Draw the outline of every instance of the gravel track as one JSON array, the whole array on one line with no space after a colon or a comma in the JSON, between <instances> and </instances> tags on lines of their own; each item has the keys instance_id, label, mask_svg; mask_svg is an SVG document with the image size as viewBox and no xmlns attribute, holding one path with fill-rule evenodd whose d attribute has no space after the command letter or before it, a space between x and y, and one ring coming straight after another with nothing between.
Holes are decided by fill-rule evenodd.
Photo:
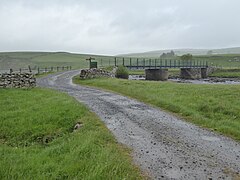
<instances>
[{"instance_id":1,"label":"gravel track","mask_svg":"<svg viewBox=\"0 0 240 180\"><path fill-rule=\"evenodd\" d=\"M124 144L133 149L133 158L135 163L146 173L153 179L238 179L240 171L240 144L228 138L198 127L182 120L157 108L152 107L143 103L124 96L113 93L82 86L72 84L71 78L79 73L79 71L72 71L64 72L38 79L38 86L47 87L59 90L67 93L86 105L94 112L98 115L115 136L119 142Z\"/></svg>"}]
</instances>

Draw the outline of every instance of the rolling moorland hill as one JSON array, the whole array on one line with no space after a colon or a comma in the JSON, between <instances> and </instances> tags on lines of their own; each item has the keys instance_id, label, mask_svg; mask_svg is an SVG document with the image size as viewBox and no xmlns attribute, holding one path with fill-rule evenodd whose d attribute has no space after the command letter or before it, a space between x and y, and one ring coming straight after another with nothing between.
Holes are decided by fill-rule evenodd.
<instances>
[{"instance_id":1,"label":"rolling moorland hill","mask_svg":"<svg viewBox=\"0 0 240 180\"><path fill-rule=\"evenodd\" d=\"M90 57L91 57L101 60L102 58L102 65L110 60L107 59L111 58L113 57L107 56L96 55L82 54L78 54L66 52L0 52L0 70L6 70L11 68L14 70L16 70L20 68L26 68L29 64L32 68L36 66L41 68L55 66L72 66L73 69L87 67L89 63L85 60Z\"/></svg>"},{"instance_id":2,"label":"rolling moorland hill","mask_svg":"<svg viewBox=\"0 0 240 180\"><path fill-rule=\"evenodd\" d=\"M85 60L90 57L94 58L98 63L98 67L105 66L110 66L114 65L114 56L110 56L87 54L80 54L65 52L0 52L0 72L3 72L10 69L10 68L14 70L19 70L19 68L26 68L30 65L32 68L37 67L43 68L48 67L55 67L70 66L74 69L84 68L89 66L89 62ZM240 68L240 47L237 55L237 48L229 50L226 49L221 51L223 53L225 52L229 54L215 54L218 50L214 50L212 55L194 55L193 59L197 61L208 61L210 65L215 65L229 68ZM125 58L126 63L130 63L129 62L130 57L133 59L133 63L137 59L128 55L123 55L117 57L119 65L120 63L121 65L122 57L126 57ZM145 54L139 54L140 59L147 58L152 58L152 56ZM178 55L170 59L180 59L179 56L180 54L180 50L174 52ZM196 54L192 51L188 51L184 50L186 51L181 51L182 54L187 53ZM159 57L159 52L154 58ZM234 52L236 54L230 54Z\"/></svg>"},{"instance_id":3,"label":"rolling moorland hill","mask_svg":"<svg viewBox=\"0 0 240 180\"><path fill-rule=\"evenodd\" d=\"M214 49L171 49L161 50L151 51L139 53L123 54L118 56L133 57L158 57L163 53L167 53L173 50L176 55L181 56L181 55L189 53L195 55L213 55L230 54L240 54L240 47L235 47L233 48Z\"/></svg>"}]
</instances>

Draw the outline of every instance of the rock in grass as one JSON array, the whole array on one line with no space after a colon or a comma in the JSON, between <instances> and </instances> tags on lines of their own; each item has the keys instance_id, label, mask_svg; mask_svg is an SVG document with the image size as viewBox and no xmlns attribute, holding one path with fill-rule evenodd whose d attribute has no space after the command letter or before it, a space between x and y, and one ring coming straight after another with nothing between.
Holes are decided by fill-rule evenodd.
<instances>
[{"instance_id":1,"label":"rock in grass","mask_svg":"<svg viewBox=\"0 0 240 180\"><path fill-rule=\"evenodd\" d=\"M73 129L75 131L81 128L83 125L81 122L77 122Z\"/></svg>"}]
</instances>

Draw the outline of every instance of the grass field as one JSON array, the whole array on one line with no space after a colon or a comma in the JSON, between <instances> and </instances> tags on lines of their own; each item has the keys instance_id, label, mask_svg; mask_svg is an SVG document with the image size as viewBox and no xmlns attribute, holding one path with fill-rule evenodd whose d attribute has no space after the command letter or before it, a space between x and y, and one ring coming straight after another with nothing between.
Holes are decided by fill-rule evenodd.
<instances>
[{"instance_id":1,"label":"grass field","mask_svg":"<svg viewBox=\"0 0 240 180\"><path fill-rule=\"evenodd\" d=\"M129 155L129 150L119 145L104 125L94 114L89 112L86 108L67 95L50 90L36 88L30 90L4 89L0 89L0 155L0 179L114 179L141 179L138 169L131 164L131 159ZM76 132L72 132L74 124L79 121L83 123L83 127Z\"/></svg>"},{"instance_id":2,"label":"grass field","mask_svg":"<svg viewBox=\"0 0 240 180\"><path fill-rule=\"evenodd\" d=\"M80 54L76 54L64 52L8 52L4 53L0 53L0 70L7 70L11 68L15 70L17 70L20 68L26 68L29 64L32 68L36 66L41 68L55 66L71 66L75 69L80 68L89 67L89 62L85 60L90 57L95 58L99 61L99 66L105 66L109 65L109 60L111 59L110 64L111 62L113 66L113 57L107 56Z\"/></svg>"},{"instance_id":3,"label":"grass field","mask_svg":"<svg viewBox=\"0 0 240 180\"><path fill-rule=\"evenodd\" d=\"M89 63L86 59L93 56L98 63L98 67L105 66L112 66L116 63L113 56L89 55L87 54L78 54L63 52L2 52L0 55L0 72L3 70L8 70L11 68L14 70L19 70L19 68L27 68L29 64L32 68L37 67L43 68L48 67L55 66L53 67L60 66L72 66L73 69L89 67ZM232 55L228 55L194 56L194 60L203 61L208 61L210 65L218 65L219 67L230 68L240 68L240 55L234 55L230 54ZM117 57L117 64L123 64L123 57ZM130 58L125 57L125 64L129 66ZM136 58L132 58L132 64L136 64ZM140 65L143 59L144 58L139 58ZM179 59L179 57L174 57L176 58L171 58L171 60L175 59ZM148 57L150 58L145 58L147 62L147 60L152 57ZM167 60L169 65L170 59ZM152 59L152 63L154 62ZM165 64L165 59L164 62Z\"/></svg>"},{"instance_id":4,"label":"grass field","mask_svg":"<svg viewBox=\"0 0 240 180\"><path fill-rule=\"evenodd\" d=\"M210 77L215 77L230 78L240 78L240 69L221 69L216 71L212 74L210 74Z\"/></svg>"},{"instance_id":5,"label":"grass field","mask_svg":"<svg viewBox=\"0 0 240 180\"><path fill-rule=\"evenodd\" d=\"M240 95L240 85L207 85L185 84L180 84L168 82L135 81L115 79L99 79L81 80L75 77L74 82L79 84L101 88L117 92L155 106L177 114L189 121L193 123L210 129L226 135L240 141L240 103L239 99Z\"/></svg>"},{"instance_id":6,"label":"grass field","mask_svg":"<svg viewBox=\"0 0 240 180\"><path fill-rule=\"evenodd\" d=\"M220 55L209 55L193 56L193 61L195 61L196 65L198 60L199 65L201 60L203 64L204 63L207 61L209 66L214 66L226 68L236 68L240 69L240 54L222 54ZM144 57L146 58L138 58L139 60L138 64L141 65L143 65L143 59L145 59L145 65L147 66L150 64L155 65L155 58L157 62L157 66L161 64L158 58L148 57ZM170 65L170 59L173 66L174 62L173 60L180 60L180 56L176 56L166 59L164 59L162 60L162 64L163 66L166 62L169 65ZM128 57L129 58L124 58L126 66L130 64L130 58ZM137 64L137 58L131 58L132 60L132 64L135 65ZM121 64L122 62L122 58L119 58L118 62ZM149 59L151 59L151 61L149 64Z\"/></svg>"},{"instance_id":7,"label":"grass field","mask_svg":"<svg viewBox=\"0 0 240 180\"><path fill-rule=\"evenodd\" d=\"M219 67L228 68L236 68L240 69L240 54L235 54L237 55L231 54L225 54L221 55L209 55L199 56L195 56L194 55L193 60L205 60L209 62L209 65L214 65Z\"/></svg>"}]
</instances>

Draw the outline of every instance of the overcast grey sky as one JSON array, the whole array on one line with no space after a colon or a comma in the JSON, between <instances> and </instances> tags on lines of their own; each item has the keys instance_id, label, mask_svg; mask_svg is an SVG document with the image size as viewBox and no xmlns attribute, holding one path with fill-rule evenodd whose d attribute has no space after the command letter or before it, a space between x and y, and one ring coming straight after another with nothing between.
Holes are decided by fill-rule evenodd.
<instances>
[{"instance_id":1,"label":"overcast grey sky","mask_svg":"<svg viewBox=\"0 0 240 180\"><path fill-rule=\"evenodd\" d=\"M66 51L84 53L109 54L115 54L164 49L185 48L214 48L240 46L240 0L0 0L0 51L19 51L23 50L54 51Z\"/></svg>"}]
</instances>

